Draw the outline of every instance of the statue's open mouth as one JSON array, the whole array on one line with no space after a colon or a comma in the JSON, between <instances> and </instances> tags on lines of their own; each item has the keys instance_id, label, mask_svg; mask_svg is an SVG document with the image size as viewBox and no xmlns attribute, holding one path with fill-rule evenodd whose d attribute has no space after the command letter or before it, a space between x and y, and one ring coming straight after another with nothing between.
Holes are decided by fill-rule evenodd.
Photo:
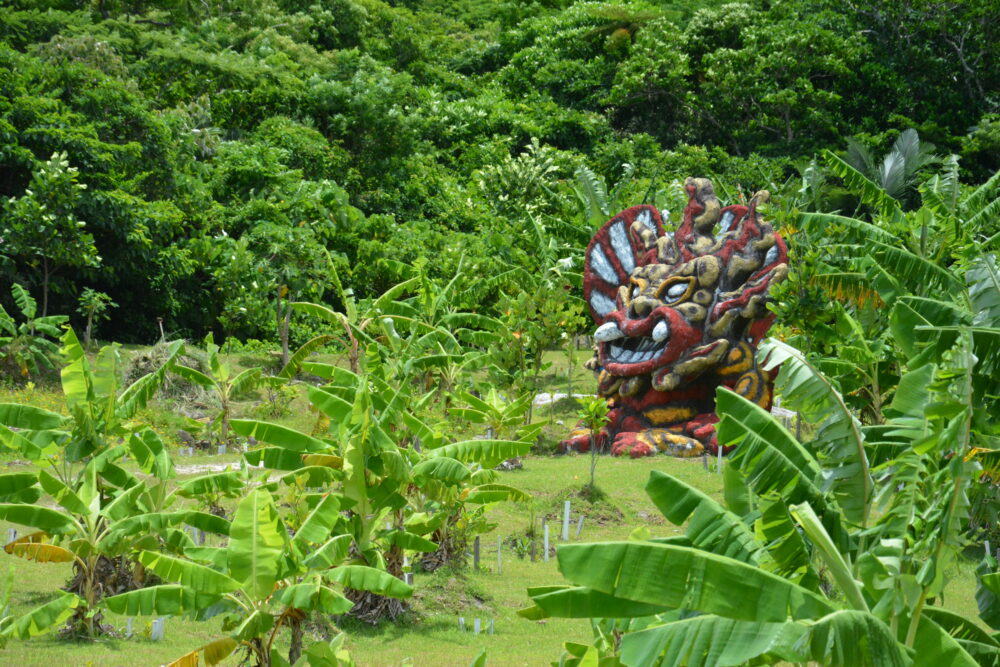
<instances>
[{"instance_id":1,"label":"statue's open mouth","mask_svg":"<svg viewBox=\"0 0 1000 667\"><path fill-rule=\"evenodd\" d=\"M606 362L622 364L638 364L647 362L659 356L666 349L667 341L657 341L650 337L635 337L620 339L606 343L604 352Z\"/></svg>"},{"instance_id":2,"label":"statue's open mouth","mask_svg":"<svg viewBox=\"0 0 1000 667\"><path fill-rule=\"evenodd\" d=\"M601 350L604 363L631 365L645 364L657 358L663 354L670 340L670 329L666 320L660 320L650 331L650 335L626 336L616 322L609 322L598 328L595 332L594 337L601 345Z\"/></svg>"}]
</instances>

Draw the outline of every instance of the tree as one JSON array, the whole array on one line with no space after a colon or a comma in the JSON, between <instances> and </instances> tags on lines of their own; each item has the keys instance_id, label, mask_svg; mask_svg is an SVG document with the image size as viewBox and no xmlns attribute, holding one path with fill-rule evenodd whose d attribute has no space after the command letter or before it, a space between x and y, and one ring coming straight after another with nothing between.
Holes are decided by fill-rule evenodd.
<instances>
[{"instance_id":1,"label":"tree","mask_svg":"<svg viewBox=\"0 0 1000 667\"><path fill-rule=\"evenodd\" d=\"M166 498L166 481L175 475L167 449L154 432L135 423L132 418L149 400L163 381L166 370L163 366L118 392L118 347L103 347L92 364L70 328L63 335L62 387L69 416L29 406L0 403L0 445L43 467L41 472L8 477L13 486L0 505L0 515L6 520L40 530L10 545L8 553L39 562L72 562L76 575L67 592L7 627L5 631L26 639L70 618L71 632L92 638L104 632L99 613L103 598L116 585L131 586L133 577L128 547L185 520L188 515L162 515ZM157 480L150 486L120 464L125 455L132 455L142 472ZM36 506L39 495L37 483L60 509ZM168 365L182 347L178 341L169 349ZM195 523L206 529L215 517L207 516ZM126 580L115 583L120 569L128 573Z\"/></svg>"},{"instance_id":2,"label":"tree","mask_svg":"<svg viewBox=\"0 0 1000 667\"><path fill-rule=\"evenodd\" d=\"M589 490L592 497L596 496L595 474L597 459L597 444L595 435L606 425L609 408L607 400L598 396L585 401L578 414L581 428L586 428L589 433L589 449L591 457Z\"/></svg>"},{"instance_id":3,"label":"tree","mask_svg":"<svg viewBox=\"0 0 1000 667\"><path fill-rule=\"evenodd\" d=\"M60 315L37 317L37 303L20 284L14 283L11 287L11 292L24 320L19 325L0 305L0 361L15 368L22 378L27 378L32 373L37 373L40 369L53 367L51 359L58 351L58 347L45 337L58 338L60 334L59 326L67 321L68 317Z\"/></svg>"},{"instance_id":4,"label":"tree","mask_svg":"<svg viewBox=\"0 0 1000 667\"><path fill-rule=\"evenodd\" d=\"M5 203L6 221L2 233L9 255L28 257L33 266L40 267L41 277L37 282L42 286L42 317L47 316L51 278L62 268L97 267L101 262L92 235L85 231L86 223L77 217L75 210L85 185L77 182L78 169L69 166L68 155L64 152L54 154L35 171L24 195L10 199Z\"/></svg>"},{"instance_id":5,"label":"tree","mask_svg":"<svg viewBox=\"0 0 1000 667\"><path fill-rule=\"evenodd\" d=\"M96 291L88 287L83 290L79 298L78 312L86 317L86 324L83 343L86 350L90 348L94 324L109 317L107 311L112 308L116 308L117 304L105 293Z\"/></svg>"},{"instance_id":6,"label":"tree","mask_svg":"<svg viewBox=\"0 0 1000 667\"><path fill-rule=\"evenodd\" d=\"M214 343L213 334L209 333L204 340L208 374L179 363L172 364L169 370L213 393L219 404L219 410L209 427L218 424L220 443L227 444L229 440L229 430L232 408L232 400L240 394L253 389L265 381L282 382L277 378L264 378L260 367L247 368L234 376L228 361L221 355L219 346Z\"/></svg>"}]
</instances>

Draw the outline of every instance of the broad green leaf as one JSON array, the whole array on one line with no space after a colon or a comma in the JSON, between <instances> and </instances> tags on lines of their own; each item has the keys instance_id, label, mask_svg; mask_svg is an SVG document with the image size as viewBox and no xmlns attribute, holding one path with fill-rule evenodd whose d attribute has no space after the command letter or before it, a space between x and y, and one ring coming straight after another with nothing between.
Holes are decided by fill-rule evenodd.
<instances>
[{"instance_id":1,"label":"broad green leaf","mask_svg":"<svg viewBox=\"0 0 1000 667\"><path fill-rule=\"evenodd\" d=\"M479 463L484 467L493 467L507 459L527 454L532 446L530 442L509 441L501 440L469 440L446 445L426 452L428 458L448 457L466 463Z\"/></svg>"},{"instance_id":2,"label":"broad green leaf","mask_svg":"<svg viewBox=\"0 0 1000 667\"><path fill-rule=\"evenodd\" d=\"M72 532L76 526L71 516L59 511L38 505L27 505L2 503L0 507L0 518L7 521L36 528L51 534L62 534Z\"/></svg>"},{"instance_id":3,"label":"broad green leaf","mask_svg":"<svg viewBox=\"0 0 1000 667\"><path fill-rule=\"evenodd\" d=\"M334 495L325 495L303 522L293 538L293 543L301 549L306 549L308 544L320 544L329 538L331 530L341 517L339 513L340 507L339 497Z\"/></svg>"},{"instance_id":4,"label":"broad green leaf","mask_svg":"<svg viewBox=\"0 0 1000 667\"><path fill-rule=\"evenodd\" d=\"M16 494L34 486L38 481L38 474L31 472L14 473L0 474L0 496L8 496Z\"/></svg>"},{"instance_id":5,"label":"broad green leaf","mask_svg":"<svg viewBox=\"0 0 1000 667\"><path fill-rule=\"evenodd\" d=\"M306 358L313 352L334 339L334 336L324 334L315 337L303 344L290 358L288 362L279 372L278 377L285 379L291 379L297 374Z\"/></svg>"},{"instance_id":6,"label":"broad green leaf","mask_svg":"<svg viewBox=\"0 0 1000 667\"><path fill-rule=\"evenodd\" d=\"M263 467L272 470L296 471L302 468L306 459L311 455L304 455L298 452L282 447L265 447L246 452L243 457L250 465L257 466L263 461Z\"/></svg>"},{"instance_id":7,"label":"broad green leaf","mask_svg":"<svg viewBox=\"0 0 1000 667\"><path fill-rule=\"evenodd\" d=\"M718 443L725 445L739 444L736 450L730 457L730 464L738 468L758 496L774 492L790 503L808 502L820 511L827 529L841 547L849 542L837 504L825 495L822 488L823 472L815 459L770 413L722 386L717 391L717 411L721 418L717 428Z\"/></svg>"},{"instance_id":8,"label":"broad green leaf","mask_svg":"<svg viewBox=\"0 0 1000 667\"><path fill-rule=\"evenodd\" d=\"M140 469L146 474L151 474L158 479L163 480L171 478L175 476L172 459L167 448L157 433L148 427L130 435L128 443L129 451L135 459Z\"/></svg>"},{"instance_id":9,"label":"broad green leaf","mask_svg":"<svg viewBox=\"0 0 1000 667\"><path fill-rule=\"evenodd\" d=\"M748 563L759 563L761 556L761 547L755 540L753 532L742 519L702 492L668 474L652 470L644 491L667 519L677 526L682 526L687 522L686 534L694 545L707 551L726 556Z\"/></svg>"},{"instance_id":10,"label":"broad green leaf","mask_svg":"<svg viewBox=\"0 0 1000 667\"><path fill-rule=\"evenodd\" d=\"M279 517L271 495L266 490L258 489L251 492L239 503L231 525L229 551L229 570L232 577L242 583L244 589L252 599L262 600L271 595L278 577L281 561L288 539L288 535Z\"/></svg>"},{"instance_id":11,"label":"broad green leaf","mask_svg":"<svg viewBox=\"0 0 1000 667\"><path fill-rule=\"evenodd\" d=\"M243 371L233 378L230 384L230 396L238 396L252 389L261 384L262 380L262 368L251 368Z\"/></svg>"},{"instance_id":12,"label":"broad green leaf","mask_svg":"<svg viewBox=\"0 0 1000 667\"><path fill-rule=\"evenodd\" d=\"M195 497L212 493L221 493L227 495L233 495L239 493L243 490L245 483L238 471L226 471L225 472L213 473L186 480L179 483L177 493L183 497Z\"/></svg>"},{"instance_id":13,"label":"broad green leaf","mask_svg":"<svg viewBox=\"0 0 1000 667\"><path fill-rule=\"evenodd\" d=\"M9 403L0 403L0 424L10 427L25 430L53 430L62 428L66 421L65 417L56 413L33 406Z\"/></svg>"},{"instance_id":14,"label":"broad green leaf","mask_svg":"<svg viewBox=\"0 0 1000 667\"><path fill-rule=\"evenodd\" d=\"M230 424L234 432L245 437L253 437L262 442L285 448L297 452L323 452L330 449L329 445L323 441L289 428L270 423L251 420L232 420Z\"/></svg>"},{"instance_id":15,"label":"broad green leaf","mask_svg":"<svg viewBox=\"0 0 1000 667\"><path fill-rule=\"evenodd\" d=\"M282 589L274 595L277 601L289 607L306 611L317 611L325 614L338 615L346 613L353 607L353 603L337 591L320 583L312 582L295 584Z\"/></svg>"},{"instance_id":16,"label":"broad green leaf","mask_svg":"<svg viewBox=\"0 0 1000 667\"><path fill-rule=\"evenodd\" d=\"M149 551L143 551L139 556L138 560L147 568L166 581L175 582L202 593L211 594L221 594L233 591L240 587L240 582L208 567L187 560Z\"/></svg>"},{"instance_id":17,"label":"broad green leaf","mask_svg":"<svg viewBox=\"0 0 1000 667\"><path fill-rule=\"evenodd\" d=\"M797 657L789 648L805 633L805 628L796 623L788 622L759 623L707 615L670 622L623 635L621 645L621 663L630 667L643 667L684 665L688 667L725 667L745 664L757 658L777 652L788 660Z\"/></svg>"},{"instance_id":18,"label":"broad green leaf","mask_svg":"<svg viewBox=\"0 0 1000 667\"><path fill-rule=\"evenodd\" d=\"M28 639L45 633L60 625L72 615L77 606L84 603L83 599L74 594L61 592L57 598L47 603L35 608L16 619L11 625L4 629L4 634L20 639Z\"/></svg>"},{"instance_id":19,"label":"broad green leaf","mask_svg":"<svg viewBox=\"0 0 1000 667\"><path fill-rule=\"evenodd\" d=\"M914 667L936 667L944 665L951 667L978 667L979 663L964 650L957 640L926 615L921 615L913 646Z\"/></svg>"},{"instance_id":20,"label":"broad green leaf","mask_svg":"<svg viewBox=\"0 0 1000 667\"><path fill-rule=\"evenodd\" d=\"M796 349L780 341L770 339L760 346L758 355L767 371L780 366L776 384L788 406L797 411L810 423L819 425L811 448L821 453L828 482L846 517L864 529L868 523L868 515L873 494L873 483L860 423L845 403L839 391ZM844 317L851 319L844 311Z\"/></svg>"},{"instance_id":21,"label":"broad green leaf","mask_svg":"<svg viewBox=\"0 0 1000 667\"><path fill-rule=\"evenodd\" d=\"M423 538L415 534L399 530L392 530L385 535L384 539L386 543L407 550L429 553L436 551L438 545L431 541Z\"/></svg>"},{"instance_id":22,"label":"broad green leaf","mask_svg":"<svg viewBox=\"0 0 1000 667\"><path fill-rule=\"evenodd\" d=\"M413 592L413 588L385 571L370 567L359 565L344 565L322 574L326 580L342 583L346 588L371 592L388 597L399 598L409 598Z\"/></svg>"},{"instance_id":23,"label":"broad green leaf","mask_svg":"<svg viewBox=\"0 0 1000 667\"><path fill-rule=\"evenodd\" d=\"M169 584L153 586L105 598L103 604L114 613L129 616L148 616L153 615L178 616L207 608L220 600L222 595L198 591L183 585Z\"/></svg>"},{"instance_id":24,"label":"broad green leaf","mask_svg":"<svg viewBox=\"0 0 1000 667\"><path fill-rule=\"evenodd\" d=\"M76 514L83 515L89 515L91 511L87 504L59 479L50 474L46 469L40 471L38 479L41 487L47 493L60 505L69 511Z\"/></svg>"},{"instance_id":25,"label":"broad green leaf","mask_svg":"<svg viewBox=\"0 0 1000 667\"><path fill-rule=\"evenodd\" d=\"M789 618L816 618L834 610L832 604L820 596L777 576L736 560L686 547L644 542L608 542L595 544L570 544L561 546L557 552L560 572L572 583L604 592L619 598L692 610L739 620L762 622L781 622Z\"/></svg>"},{"instance_id":26,"label":"broad green leaf","mask_svg":"<svg viewBox=\"0 0 1000 667\"><path fill-rule=\"evenodd\" d=\"M242 640L248 640L261 637L270 632L274 625L274 616L271 614L261 609L256 609L248 615L236 629L234 633L235 637Z\"/></svg>"},{"instance_id":27,"label":"broad green leaf","mask_svg":"<svg viewBox=\"0 0 1000 667\"><path fill-rule=\"evenodd\" d=\"M724 496L726 507L738 516L745 516L752 511L750 490L746 480L738 468L734 466L723 466Z\"/></svg>"},{"instance_id":28,"label":"broad green leaf","mask_svg":"<svg viewBox=\"0 0 1000 667\"><path fill-rule=\"evenodd\" d=\"M808 631L797 643L796 648L805 652L809 659L821 665L832 667L910 667L911 659L906 650L887 625L870 613L856 610L839 610L808 624Z\"/></svg>"},{"instance_id":29,"label":"broad green leaf","mask_svg":"<svg viewBox=\"0 0 1000 667\"><path fill-rule=\"evenodd\" d=\"M31 461L37 461L47 455L54 455L59 451L56 443L57 432L40 432L47 433L49 442L42 445L3 425L0 425L0 443L5 447L18 453Z\"/></svg>"},{"instance_id":30,"label":"broad green leaf","mask_svg":"<svg viewBox=\"0 0 1000 667\"><path fill-rule=\"evenodd\" d=\"M869 608L862 593L860 583L856 581L850 568L812 508L807 502L802 504L790 506L789 511L827 566L831 574L838 584L847 601L855 610L868 612Z\"/></svg>"},{"instance_id":31,"label":"broad green leaf","mask_svg":"<svg viewBox=\"0 0 1000 667\"><path fill-rule=\"evenodd\" d=\"M37 302L23 286L18 283L12 283L11 288L11 293L19 309L26 320L33 320L37 312Z\"/></svg>"},{"instance_id":32,"label":"broad green leaf","mask_svg":"<svg viewBox=\"0 0 1000 667\"><path fill-rule=\"evenodd\" d=\"M216 390L216 383L211 377L195 369L180 364L176 364L170 369L175 373L191 383L196 384L208 390Z\"/></svg>"},{"instance_id":33,"label":"broad green leaf","mask_svg":"<svg viewBox=\"0 0 1000 667\"><path fill-rule=\"evenodd\" d=\"M180 511L174 513L174 517L179 521L198 529L211 533L224 536L230 535L231 526L230 522L224 518L207 512L197 511Z\"/></svg>"},{"instance_id":34,"label":"broad green leaf","mask_svg":"<svg viewBox=\"0 0 1000 667\"><path fill-rule=\"evenodd\" d=\"M550 617L571 618L629 618L650 616L668 611L671 607L655 604L638 602L620 598L585 587L554 586L552 587L529 588L528 593L536 606L519 611L519 615L534 620Z\"/></svg>"},{"instance_id":35,"label":"broad green leaf","mask_svg":"<svg viewBox=\"0 0 1000 667\"><path fill-rule=\"evenodd\" d=\"M532 500L532 496L524 491L508 485L493 483L487 483L469 489L469 493L465 498L465 502L472 504L483 504L506 501L515 502L528 502Z\"/></svg>"},{"instance_id":36,"label":"broad green leaf","mask_svg":"<svg viewBox=\"0 0 1000 667\"><path fill-rule=\"evenodd\" d=\"M759 499L760 515L755 524L755 532L770 556L770 562L766 564L765 569L776 573L811 590L815 590L819 582L812 569L810 552L784 501L776 495L769 494Z\"/></svg>"},{"instance_id":37,"label":"broad green leaf","mask_svg":"<svg viewBox=\"0 0 1000 667\"><path fill-rule=\"evenodd\" d=\"M306 556L304 562L307 567L314 570L322 570L340 565L346 557L354 538L348 534L343 534L332 538Z\"/></svg>"},{"instance_id":38,"label":"broad green leaf","mask_svg":"<svg viewBox=\"0 0 1000 667\"><path fill-rule=\"evenodd\" d=\"M470 478L471 473L466 465L455 459L444 457L438 457L423 460L412 468L412 476L419 485L422 480L431 479L450 485L458 484Z\"/></svg>"}]
</instances>

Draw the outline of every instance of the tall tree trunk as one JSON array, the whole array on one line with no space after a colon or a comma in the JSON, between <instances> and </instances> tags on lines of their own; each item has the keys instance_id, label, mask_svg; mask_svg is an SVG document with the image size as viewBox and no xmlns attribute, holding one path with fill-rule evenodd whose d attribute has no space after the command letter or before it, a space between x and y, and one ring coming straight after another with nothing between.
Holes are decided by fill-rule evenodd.
<instances>
[{"instance_id":1,"label":"tall tree trunk","mask_svg":"<svg viewBox=\"0 0 1000 667\"><path fill-rule=\"evenodd\" d=\"M295 616L290 616L289 625L290 634L291 634L288 658L289 663L294 665L298 661L302 654L304 635L303 618L297 615Z\"/></svg>"},{"instance_id":2,"label":"tall tree trunk","mask_svg":"<svg viewBox=\"0 0 1000 667\"><path fill-rule=\"evenodd\" d=\"M90 350L91 344L92 331L93 317L93 313L88 313L86 328L84 334L84 347L86 350Z\"/></svg>"},{"instance_id":3,"label":"tall tree trunk","mask_svg":"<svg viewBox=\"0 0 1000 667\"><path fill-rule=\"evenodd\" d=\"M47 314L49 289L50 274L48 259L44 257L42 258L43 272L43 303L41 316L46 318Z\"/></svg>"},{"instance_id":4,"label":"tall tree trunk","mask_svg":"<svg viewBox=\"0 0 1000 667\"><path fill-rule=\"evenodd\" d=\"M283 367L287 365L290 357L289 352L289 332L290 320L292 309L290 305L286 302L284 309L283 318L281 325L282 362Z\"/></svg>"}]
</instances>

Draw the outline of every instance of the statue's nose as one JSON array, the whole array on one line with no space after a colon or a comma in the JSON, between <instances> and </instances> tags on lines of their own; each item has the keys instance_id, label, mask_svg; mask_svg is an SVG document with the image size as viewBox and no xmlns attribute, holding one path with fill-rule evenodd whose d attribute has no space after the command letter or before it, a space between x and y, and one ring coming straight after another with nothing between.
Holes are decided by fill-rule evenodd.
<instances>
[{"instance_id":1,"label":"statue's nose","mask_svg":"<svg viewBox=\"0 0 1000 667\"><path fill-rule=\"evenodd\" d=\"M638 319L646 317L658 306L657 300L647 296L640 295L632 299L629 305L629 316L633 319Z\"/></svg>"}]
</instances>

